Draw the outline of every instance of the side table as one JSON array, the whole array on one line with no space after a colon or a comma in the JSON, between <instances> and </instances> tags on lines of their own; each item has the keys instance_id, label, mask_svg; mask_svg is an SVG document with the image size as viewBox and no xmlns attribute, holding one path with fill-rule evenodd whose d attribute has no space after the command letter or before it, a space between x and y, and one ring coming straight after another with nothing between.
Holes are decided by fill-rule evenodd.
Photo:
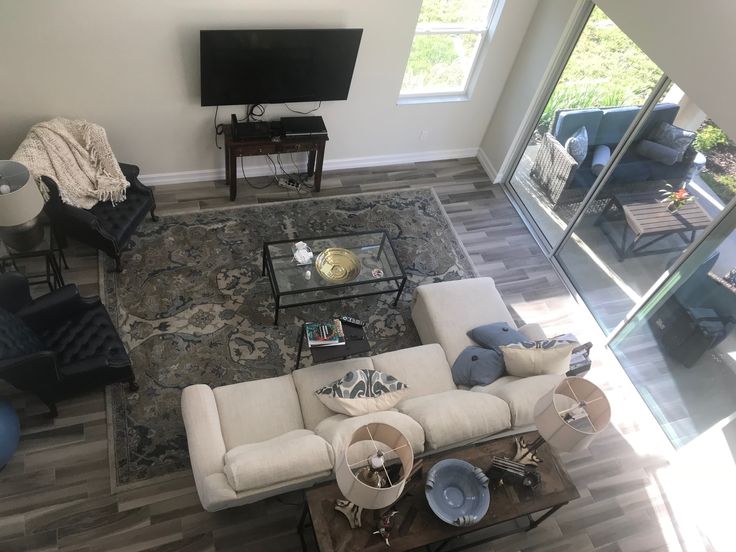
<instances>
[{"instance_id":1,"label":"side table","mask_svg":"<svg viewBox=\"0 0 736 552\"><path fill-rule=\"evenodd\" d=\"M27 251L16 251L0 241L0 272L5 272L8 265L15 271L19 271L18 262L24 259L43 258L45 265L45 272L26 273L30 284L37 284L46 283L52 291L65 285L62 273L62 267L69 269L62 247L58 242L51 226L45 224L43 238L37 246Z\"/></svg>"},{"instance_id":2,"label":"side table","mask_svg":"<svg viewBox=\"0 0 736 552\"><path fill-rule=\"evenodd\" d=\"M311 352L314 364L343 359L354 355L370 353L370 345L363 327L355 326L348 324L343 324L343 329L346 341L344 345L314 347L308 348ZM306 324L302 324L299 336L295 370L299 369L301 357L304 346L306 331Z\"/></svg>"}]
</instances>

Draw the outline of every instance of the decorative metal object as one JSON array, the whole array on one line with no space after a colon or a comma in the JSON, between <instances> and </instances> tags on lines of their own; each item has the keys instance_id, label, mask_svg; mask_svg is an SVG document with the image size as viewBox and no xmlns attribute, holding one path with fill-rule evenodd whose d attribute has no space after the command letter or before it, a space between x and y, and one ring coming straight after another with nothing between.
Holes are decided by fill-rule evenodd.
<instances>
[{"instance_id":1,"label":"decorative metal object","mask_svg":"<svg viewBox=\"0 0 736 552\"><path fill-rule=\"evenodd\" d=\"M425 493L430 507L437 517L449 524L459 527L467 527L478 523L487 513L490 503L489 479L480 468L476 467L469 463L458 459L447 459L439 462L430 469L425 484Z\"/></svg>"},{"instance_id":2,"label":"decorative metal object","mask_svg":"<svg viewBox=\"0 0 736 552\"><path fill-rule=\"evenodd\" d=\"M322 251L317 257L315 261L315 268L322 278L333 283L346 283L355 279L360 272L360 262L358 258L354 253L347 249L341 248L329 248Z\"/></svg>"}]
</instances>

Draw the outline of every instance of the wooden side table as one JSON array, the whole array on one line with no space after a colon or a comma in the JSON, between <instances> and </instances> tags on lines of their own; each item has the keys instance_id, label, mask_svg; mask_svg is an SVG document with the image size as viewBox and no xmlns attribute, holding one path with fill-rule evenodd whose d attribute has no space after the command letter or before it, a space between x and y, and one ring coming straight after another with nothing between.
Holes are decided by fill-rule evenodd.
<instances>
[{"instance_id":1,"label":"wooden side table","mask_svg":"<svg viewBox=\"0 0 736 552\"><path fill-rule=\"evenodd\" d=\"M223 125L225 140L226 183L229 187L231 202L237 198L237 158L242 157L301 152L308 152L307 176L314 177L313 192L320 192L324 155L326 141L330 138L326 135L310 135L294 137L280 137L282 136L237 140L233 139L231 125Z\"/></svg>"}]
</instances>

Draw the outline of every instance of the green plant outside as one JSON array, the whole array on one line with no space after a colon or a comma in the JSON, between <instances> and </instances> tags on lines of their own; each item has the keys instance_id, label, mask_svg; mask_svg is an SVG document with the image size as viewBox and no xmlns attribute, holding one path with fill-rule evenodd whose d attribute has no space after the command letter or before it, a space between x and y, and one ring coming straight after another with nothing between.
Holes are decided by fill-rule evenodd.
<instances>
[{"instance_id":1,"label":"green plant outside","mask_svg":"<svg viewBox=\"0 0 736 552\"><path fill-rule=\"evenodd\" d=\"M736 176L728 175L716 175L705 171L700 173L700 176L720 199L726 204L736 195Z\"/></svg>"},{"instance_id":2,"label":"green plant outside","mask_svg":"<svg viewBox=\"0 0 736 552\"><path fill-rule=\"evenodd\" d=\"M715 125L708 123L703 126L699 131L693 145L696 150L703 153L710 151L719 146L725 146L729 144L729 140L725 132Z\"/></svg>"}]
</instances>

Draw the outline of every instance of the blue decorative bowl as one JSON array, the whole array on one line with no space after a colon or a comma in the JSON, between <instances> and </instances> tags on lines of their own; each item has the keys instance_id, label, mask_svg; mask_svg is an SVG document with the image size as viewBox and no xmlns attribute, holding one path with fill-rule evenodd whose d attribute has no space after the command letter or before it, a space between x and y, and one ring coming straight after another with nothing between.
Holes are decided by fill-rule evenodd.
<instances>
[{"instance_id":1,"label":"blue decorative bowl","mask_svg":"<svg viewBox=\"0 0 736 552\"><path fill-rule=\"evenodd\" d=\"M427 474L425 485L425 493L429 504L434 513L442 520L449 524L460 527L466 527L478 523L487 513L490 503L489 481L481 469L461 460L455 459L447 459L439 462L432 467Z\"/></svg>"}]
</instances>

